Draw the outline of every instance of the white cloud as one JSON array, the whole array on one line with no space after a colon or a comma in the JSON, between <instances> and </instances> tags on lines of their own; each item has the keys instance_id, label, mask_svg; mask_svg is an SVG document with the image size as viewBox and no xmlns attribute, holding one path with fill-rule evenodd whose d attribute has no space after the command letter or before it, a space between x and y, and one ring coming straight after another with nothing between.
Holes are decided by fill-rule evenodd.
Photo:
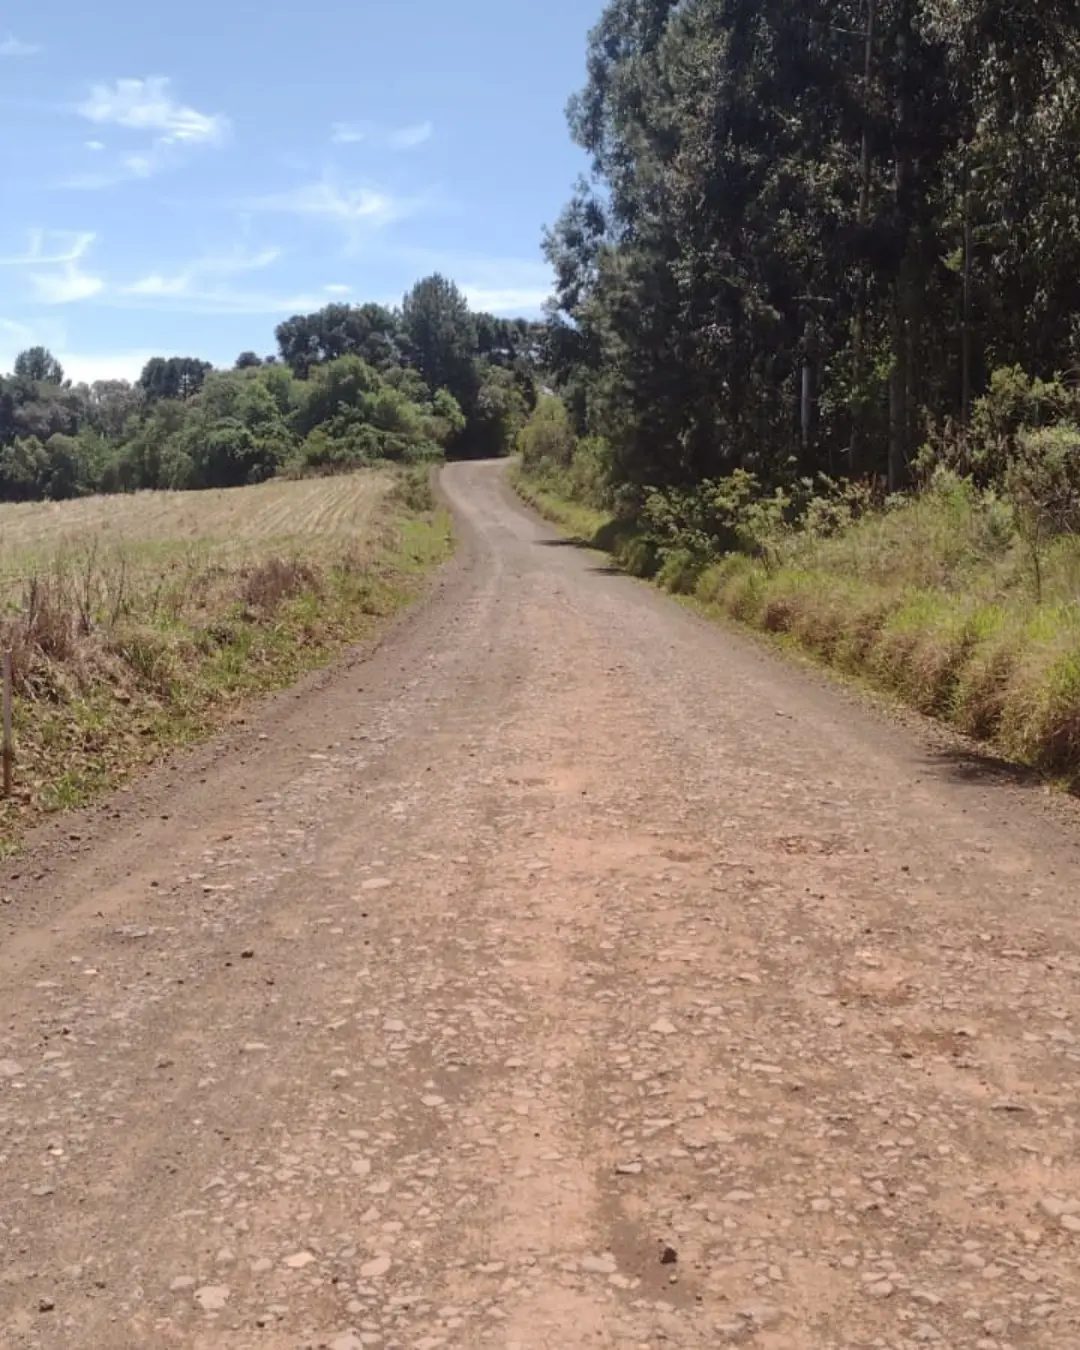
<instances>
[{"instance_id":1,"label":"white cloud","mask_svg":"<svg viewBox=\"0 0 1080 1350\"><path fill-rule=\"evenodd\" d=\"M360 143L369 139L370 132L368 128L341 122L334 122L332 126L332 142L339 145Z\"/></svg>"},{"instance_id":2,"label":"white cloud","mask_svg":"<svg viewBox=\"0 0 1080 1350\"><path fill-rule=\"evenodd\" d=\"M221 144L231 128L228 119L221 115L209 115L177 102L171 95L169 80L163 77L151 77L147 79L118 79L114 85L99 84L92 87L89 97L75 108L81 116L97 124L112 124L134 130L157 132L166 143L196 143Z\"/></svg>"},{"instance_id":3,"label":"white cloud","mask_svg":"<svg viewBox=\"0 0 1080 1350\"><path fill-rule=\"evenodd\" d=\"M19 344L20 349L37 344L37 337L35 328L11 319L0 318L0 332ZM4 362L6 358L0 357L0 371L11 370L11 361Z\"/></svg>"},{"instance_id":4,"label":"white cloud","mask_svg":"<svg viewBox=\"0 0 1080 1350\"><path fill-rule=\"evenodd\" d=\"M487 287L465 283L460 288L474 311L500 315L523 316L540 313L551 292L551 288L523 287Z\"/></svg>"},{"instance_id":5,"label":"white cloud","mask_svg":"<svg viewBox=\"0 0 1080 1350\"><path fill-rule=\"evenodd\" d=\"M373 225L387 224L409 213L412 204L378 189L366 187L339 187L327 179L303 185L289 191L260 198L249 204L256 210L327 218L348 224L369 223Z\"/></svg>"},{"instance_id":6,"label":"white cloud","mask_svg":"<svg viewBox=\"0 0 1080 1350\"><path fill-rule=\"evenodd\" d=\"M186 275L179 275L168 277L158 273L151 273L124 288L124 294L147 296L165 296L186 294L190 287L190 278Z\"/></svg>"},{"instance_id":7,"label":"white cloud","mask_svg":"<svg viewBox=\"0 0 1080 1350\"><path fill-rule=\"evenodd\" d=\"M350 255L369 243L374 235L394 223L417 214L428 205L429 198L399 196L375 186L365 185L352 186L335 180L328 174L318 181L306 183L285 191L246 201L242 204L248 211L286 214L322 221L340 231L344 240L344 253Z\"/></svg>"},{"instance_id":8,"label":"white cloud","mask_svg":"<svg viewBox=\"0 0 1080 1350\"><path fill-rule=\"evenodd\" d=\"M55 353L67 346L68 338L68 328L61 311L53 310L26 320L14 320L0 317L0 374L12 371L17 353L34 346L45 346Z\"/></svg>"},{"instance_id":9,"label":"white cloud","mask_svg":"<svg viewBox=\"0 0 1080 1350\"><path fill-rule=\"evenodd\" d=\"M387 141L391 148L401 150L413 149L425 143L432 137L434 130L433 124L429 120L419 124L399 129L388 134Z\"/></svg>"},{"instance_id":10,"label":"white cloud","mask_svg":"<svg viewBox=\"0 0 1080 1350\"><path fill-rule=\"evenodd\" d=\"M114 353L73 353L60 349L56 354L65 372L65 377L76 383L92 383L99 380L127 380L133 382L137 379L146 363L154 356L162 353L146 350L131 350Z\"/></svg>"},{"instance_id":11,"label":"white cloud","mask_svg":"<svg viewBox=\"0 0 1080 1350\"><path fill-rule=\"evenodd\" d=\"M29 278L36 299L42 304L66 304L90 298L104 291L105 283L101 277L82 272L74 262L70 262L58 273L33 273Z\"/></svg>"},{"instance_id":12,"label":"white cloud","mask_svg":"<svg viewBox=\"0 0 1080 1350\"><path fill-rule=\"evenodd\" d=\"M175 273L153 272L116 291L112 300L117 305L196 314L286 314L322 306L333 287L308 294L244 288L233 285L230 278L270 268L281 256L280 249L267 247L255 252L235 252L212 255L192 261Z\"/></svg>"},{"instance_id":13,"label":"white cloud","mask_svg":"<svg viewBox=\"0 0 1080 1350\"><path fill-rule=\"evenodd\" d=\"M174 279L154 275L143 279L118 294L114 302L118 305L182 313L209 315L229 314L244 315L283 315L322 308L327 302L326 293L281 293L240 289L226 284L201 288L178 285Z\"/></svg>"},{"instance_id":14,"label":"white cloud","mask_svg":"<svg viewBox=\"0 0 1080 1350\"><path fill-rule=\"evenodd\" d=\"M273 264L281 255L279 248L269 247L253 254L234 253L209 256L195 260L173 275L153 273L143 277L123 288L123 293L132 296L155 297L174 297L187 296L206 299L214 293L205 286L205 278L230 276L263 269Z\"/></svg>"},{"instance_id":15,"label":"white cloud","mask_svg":"<svg viewBox=\"0 0 1080 1350\"><path fill-rule=\"evenodd\" d=\"M337 283L333 283L324 285L323 290L327 295L342 296L350 294L352 288L348 285Z\"/></svg>"},{"instance_id":16,"label":"white cloud","mask_svg":"<svg viewBox=\"0 0 1080 1350\"><path fill-rule=\"evenodd\" d=\"M401 248L394 251L400 261L409 263L418 274L440 272L454 279L474 310L512 316L539 314L553 290L553 277L549 266L543 262L527 259L502 258L428 249Z\"/></svg>"},{"instance_id":17,"label":"white cloud","mask_svg":"<svg viewBox=\"0 0 1080 1350\"><path fill-rule=\"evenodd\" d=\"M416 124L394 129L383 128L371 123L334 122L331 126L331 142L340 145L367 143L378 149L386 149L403 151L415 148L430 140L434 132L434 126L429 120Z\"/></svg>"},{"instance_id":18,"label":"white cloud","mask_svg":"<svg viewBox=\"0 0 1080 1350\"><path fill-rule=\"evenodd\" d=\"M155 153L143 155L133 155L125 157L123 161L124 168L135 178L146 178L151 176L155 169L164 163L165 156Z\"/></svg>"},{"instance_id":19,"label":"white cloud","mask_svg":"<svg viewBox=\"0 0 1080 1350\"><path fill-rule=\"evenodd\" d=\"M163 77L153 77L146 79L121 79L112 84L94 84L88 97L74 108L76 113L94 124L116 126L138 133L150 133L152 138L145 146L125 153L107 170L73 175L60 184L66 188L88 190L101 189L134 179L145 179L179 161L194 147L220 147L227 141L231 127L228 119L220 114L207 114L179 102L172 95L169 80ZM95 139L86 142L87 148L97 151L105 149L104 143Z\"/></svg>"},{"instance_id":20,"label":"white cloud","mask_svg":"<svg viewBox=\"0 0 1080 1350\"><path fill-rule=\"evenodd\" d=\"M0 41L0 57L15 57L30 56L39 53L42 49L39 45L29 44L17 39L10 34Z\"/></svg>"},{"instance_id":21,"label":"white cloud","mask_svg":"<svg viewBox=\"0 0 1080 1350\"><path fill-rule=\"evenodd\" d=\"M0 256L0 265L37 265L73 263L83 256L96 237L93 232L84 232L32 229L27 232L27 246L24 252L16 255Z\"/></svg>"},{"instance_id":22,"label":"white cloud","mask_svg":"<svg viewBox=\"0 0 1080 1350\"><path fill-rule=\"evenodd\" d=\"M91 232L33 229L27 232L27 242L24 251L16 255L0 256L0 265L23 266L37 269L47 267L59 269L52 271L32 271L28 277L35 299L44 304L62 304L91 297L104 289L104 279L81 271L78 265L97 237Z\"/></svg>"}]
</instances>

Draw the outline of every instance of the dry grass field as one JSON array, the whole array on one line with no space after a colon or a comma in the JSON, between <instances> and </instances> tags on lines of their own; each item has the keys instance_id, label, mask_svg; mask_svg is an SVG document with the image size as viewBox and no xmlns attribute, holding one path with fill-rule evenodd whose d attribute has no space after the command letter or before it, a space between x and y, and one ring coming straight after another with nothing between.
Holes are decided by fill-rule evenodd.
<instances>
[{"instance_id":1,"label":"dry grass field","mask_svg":"<svg viewBox=\"0 0 1080 1350\"><path fill-rule=\"evenodd\" d=\"M81 805L163 751L209 733L250 697L286 685L369 633L375 624L411 598L423 573L447 554L450 534L422 474L374 470L343 477L269 483L230 491L143 494L0 507L0 646L12 650L16 690L17 770L15 795L0 804L0 852L11 849L23 827L44 812Z\"/></svg>"},{"instance_id":2,"label":"dry grass field","mask_svg":"<svg viewBox=\"0 0 1080 1350\"><path fill-rule=\"evenodd\" d=\"M270 548L280 551L320 549L351 543L367 531L395 482L393 473L375 470L350 476L297 481L275 480L249 488L194 492L156 492L87 498L74 501L0 505L0 586L9 591L34 571L53 571L57 565L76 565L90 557L153 564L163 558L182 558L193 552L223 560L259 558Z\"/></svg>"}]
</instances>

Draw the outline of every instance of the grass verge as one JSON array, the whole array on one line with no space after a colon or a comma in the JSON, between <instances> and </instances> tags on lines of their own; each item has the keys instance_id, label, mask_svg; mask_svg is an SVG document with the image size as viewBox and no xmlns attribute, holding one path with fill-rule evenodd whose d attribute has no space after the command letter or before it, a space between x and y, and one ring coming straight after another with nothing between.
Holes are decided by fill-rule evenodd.
<instances>
[{"instance_id":1,"label":"grass verge","mask_svg":"<svg viewBox=\"0 0 1080 1350\"><path fill-rule=\"evenodd\" d=\"M659 558L647 539L600 511L566 497L552 478L532 479L515 467L511 477L517 493L553 524L589 545L609 552L619 565L689 599L704 614L729 618L799 649L823 665L864 682L1074 789L1080 786L1080 608L1077 604L1080 540L1061 539L1044 563L1048 581L1041 604L1034 600L1021 547L1003 521L1000 509L958 484L855 523L831 538L796 536L781 542L772 564L736 553L702 567L686 568L677 553Z\"/></svg>"},{"instance_id":2,"label":"grass verge","mask_svg":"<svg viewBox=\"0 0 1080 1350\"><path fill-rule=\"evenodd\" d=\"M435 504L425 475L371 471L343 478L242 489L220 494L149 494L105 501L106 522L94 517L93 502L71 503L73 516L56 506L52 531L43 527L40 509L0 508L0 644L14 653L16 785L13 797L0 801L0 854L13 852L26 828L48 813L85 806L170 750L205 738L241 713L254 698L286 687L373 632L419 593L424 576L451 551L449 519Z\"/></svg>"}]
</instances>

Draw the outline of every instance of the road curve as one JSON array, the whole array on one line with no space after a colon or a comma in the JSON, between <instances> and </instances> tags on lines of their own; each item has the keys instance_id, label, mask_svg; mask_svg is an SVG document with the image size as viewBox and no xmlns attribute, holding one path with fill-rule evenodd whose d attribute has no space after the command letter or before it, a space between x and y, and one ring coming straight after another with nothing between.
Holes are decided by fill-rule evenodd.
<instances>
[{"instance_id":1,"label":"road curve","mask_svg":"<svg viewBox=\"0 0 1080 1350\"><path fill-rule=\"evenodd\" d=\"M0 879L0 1348L85 1350L408 1350L751 1345L766 1350L1080 1346L1080 920L1077 916L1080 832L1069 810L905 729L559 541L511 500L497 466L473 464L444 472L464 546L432 597L369 658L276 705L219 747L167 768L89 819L65 822Z\"/></svg>"}]
</instances>

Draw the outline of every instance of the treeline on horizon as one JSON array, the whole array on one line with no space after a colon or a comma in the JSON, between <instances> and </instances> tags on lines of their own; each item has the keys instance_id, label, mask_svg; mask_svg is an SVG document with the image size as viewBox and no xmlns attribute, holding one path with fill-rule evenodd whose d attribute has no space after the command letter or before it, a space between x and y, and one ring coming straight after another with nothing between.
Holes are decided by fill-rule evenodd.
<instances>
[{"instance_id":1,"label":"treeline on horizon","mask_svg":"<svg viewBox=\"0 0 1080 1350\"><path fill-rule=\"evenodd\" d=\"M332 304L315 313L291 317L276 328L277 352L264 358L252 351L240 353L232 369L222 370L194 357L157 357L148 362L137 381L108 380L73 385L49 350L39 346L20 353L10 374L0 377L0 501L58 500L95 493L241 486L284 474L332 473L383 461L414 463L446 455L465 458L507 455L535 405L544 325L473 312L455 284L436 274L417 283L397 310L374 304Z\"/></svg>"}]
</instances>

